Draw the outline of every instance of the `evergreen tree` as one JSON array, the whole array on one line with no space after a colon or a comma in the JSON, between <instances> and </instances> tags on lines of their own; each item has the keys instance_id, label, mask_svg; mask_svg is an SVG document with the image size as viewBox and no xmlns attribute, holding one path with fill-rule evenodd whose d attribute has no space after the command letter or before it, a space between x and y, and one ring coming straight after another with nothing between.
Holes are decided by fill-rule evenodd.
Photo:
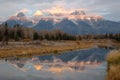
<instances>
[{"instance_id":1,"label":"evergreen tree","mask_svg":"<svg viewBox=\"0 0 120 80\"><path fill-rule=\"evenodd\" d=\"M33 40L38 40L39 38L39 36L37 32L34 32L33 36Z\"/></svg>"}]
</instances>

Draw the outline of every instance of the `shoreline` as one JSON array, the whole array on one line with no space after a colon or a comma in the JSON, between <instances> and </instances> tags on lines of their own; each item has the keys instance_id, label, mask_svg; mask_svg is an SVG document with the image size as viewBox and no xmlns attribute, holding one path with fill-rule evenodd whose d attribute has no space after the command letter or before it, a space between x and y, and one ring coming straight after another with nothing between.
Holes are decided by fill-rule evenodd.
<instances>
[{"instance_id":1,"label":"shoreline","mask_svg":"<svg viewBox=\"0 0 120 80\"><path fill-rule=\"evenodd\" d=\"M39 44L26 45L26 44L19 45L18 44L16 48L15 49L14 46L16 46L17 45L11 45L9 46L12 46L14 48L11 49L12 48L8 49L8 48L0 50L0 58L16 57L25 57L29 56L30 58L30 56L41 55L45 55L51 53L57 54L61 52L68 51L70 51L78 49L82 49L89 48L93 46L93 43L91 42L86 42L88 43L84 42L69 41L64 41L60 42L62 41L58 42L54 41L55 42L51 41L48 41L50 42L42 42Z\"/></svg>"},{"instance_id":2,"label":"shoreline","mask_svg":"<svg viewBox=\"0 0 120 80\"><path fill-rule=\"evenodd\" d=\"M107 46L107 44L102 43L98 42L100 43L96 43L93 41L49 41L45 42L43 41L39 43L37 41L37 44L26 44L28 45L24 44L24 43L20 45L21 44L16 44L14 41L13 44L9 44L6 48L0 49L0 59L12 57L30 57L40 55L53 54L57 54L62 52L75 50L79 49L83 49L90 48L101 45L102 46Z\"/></svg>"}]
</instances>

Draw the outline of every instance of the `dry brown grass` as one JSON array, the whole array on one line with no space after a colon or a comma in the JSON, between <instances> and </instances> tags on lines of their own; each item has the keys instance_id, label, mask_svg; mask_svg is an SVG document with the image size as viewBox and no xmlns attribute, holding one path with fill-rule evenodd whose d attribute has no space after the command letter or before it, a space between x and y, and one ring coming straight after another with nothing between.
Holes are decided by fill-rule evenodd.
<instances>
[{"instance_id":1,"label":"dry brown grass","mask_svg":"<svg viewBox=\"0 0 120 80\"><path fill-rule=\"evenodd\" d=\"M110 68L109 72L108 70L107 80L120 80L120 65L113 66L113 64Z\"/></svg>"},{"instance_id":2,"label":"dry brown grass","mask_svg":"<svg viewBox=\"0 0 120 80\"><path fill-rule=\"evenodd\" d=\"M44 41L39 44L35 45L37 44L29 44L31 45L24 44L20 45L22 44L18 44L16 48L16 44L18 43L9 44L10 48L7 49L7 48L0 49L0 58L15 57L26 57L38 55L43 55L51 53L56 53L65 51L69 51L79 49L90 48L94 46L95 45L107 46L105 45L109 44L103 41L87 41L83 40L85 41L52 41L44 42ZM53 44L54 42L56 43L63 44L61 45L55 45ZM47 45L45 44L48 43L53 43L49 45Z\"/></svg>"},{"instance_id":3,"label":"dry brown grass","mask_svg":"<svg viewBox=\"0 0 120 80\"><path fill-rule=\"evenodd\" d=\"M109 55L108 53L107 59L108 63L108 71L107 80L120 80L120 50L116 51L112 51Z\"/></svg>"},{"instance_id":4,"label":"dry brown grass","mask_svg":"<svg viewBox=\"0 0 120 80\"><path fill-rule=\"evenodd\" d=\"M108 63L112 64L110 65L115 65L120 64L120 50L116 51L118 50L113 50L115 51L112 51L108 54L107 59Z\"/></svg>"},{"instance_id":5,"label":"dry brown grass","mask_svg":"<svg viewBox=\"0 0 120 80\"><path fill-rule=\"evenodd\" d=\"M77 41L64 41L65 44L68 44L66 45L62 45L64 46L60 45L55 46L57 45L53 45L43 46L45 45L41 46L40 45L38 46L37 44L36 48L34 44L34 46L26 47L19 47L8 49L1 49L0 52L0 58L13 57L17 57L24 56L22 57L30 56L39 55L51 53L56 53L65 51L69 51L78 49L89 48L93 46L93 43L88 41L89 42L80 42L82 41L78 42L79 41L75 42Z\"/></svg>"}]
</instances>

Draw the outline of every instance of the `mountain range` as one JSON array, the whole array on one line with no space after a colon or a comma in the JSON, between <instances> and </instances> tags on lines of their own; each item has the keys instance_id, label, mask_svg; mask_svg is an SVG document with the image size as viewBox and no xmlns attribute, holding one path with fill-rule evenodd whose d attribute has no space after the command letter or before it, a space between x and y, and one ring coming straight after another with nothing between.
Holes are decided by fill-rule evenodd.
<instances>
[{"instance_id":1,"label":"mountain range","mask_svg":"<svg viewBox=\"0 0 120 80\"><path fill-rule=\"evenodd\" d=\"M84 11L75 11L71 13L66 15L67 14L50 14L47 16L34 16L30 18L26 17L24 13L20 12L16 15L15 16L11 16L6 22L7 22L9 26L13 27L15 24L19 24L24 26L25 27L30 27L34 28L34 29L39 31L46 30L53 30L58 29L70 34L97 34L114 33L120 33L120 22L118 22L107 20L100 16L86 14Z\"/></svg>"}]
</instances>

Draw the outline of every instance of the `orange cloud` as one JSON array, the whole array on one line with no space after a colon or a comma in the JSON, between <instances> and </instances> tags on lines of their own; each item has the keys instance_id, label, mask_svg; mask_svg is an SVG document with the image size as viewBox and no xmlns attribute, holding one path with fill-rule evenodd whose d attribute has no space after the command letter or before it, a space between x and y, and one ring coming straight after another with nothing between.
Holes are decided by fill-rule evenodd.
<instances>
[{"instance_id":1,"label":"orange cloud","mask_svg":"<svg viewBox=\"0 0 120 80\"><path fill-rule=\"evenodd\" d=\"M39 16L43 15L42 11L38 10L34 13L34 16Z\"/></svg>"},{"instance_id":2,"label":"orange cloud","mask_svg":"<svg viewBox=\"0 0 120 80\"><path fill-rule=\"evenodd\" d=\"M26 8L22 9L18 12L29 13L27 12L31 11Z\"/></svg>"},{"instance_id":3,"label":"orange cloud","mask_svg":"<svg viewBox=\"0 0 120 80\"><path fill-rule=\"evenodd\" d=\"M44 10L44 12L47 12L52 14L61 14L62 13L62 14L65 14L68 13L68 11L64 9L63 7L57 6L52 8L52 9L49 9L49 10ZM69 11L69 12L71 12Z\"/></svg>"}]
</instances>

